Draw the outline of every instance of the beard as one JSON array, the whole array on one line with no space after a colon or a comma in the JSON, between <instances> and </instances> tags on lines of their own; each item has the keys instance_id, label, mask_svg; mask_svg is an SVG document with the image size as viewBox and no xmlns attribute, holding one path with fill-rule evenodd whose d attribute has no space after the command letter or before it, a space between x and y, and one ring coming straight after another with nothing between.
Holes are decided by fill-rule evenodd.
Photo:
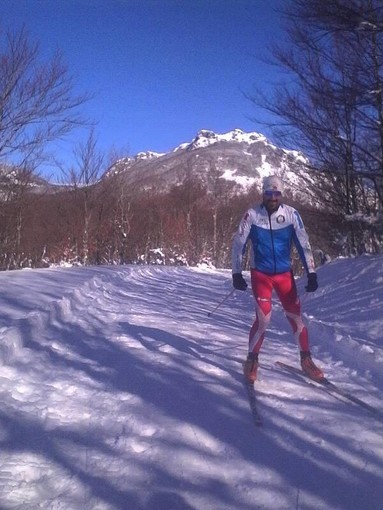
<instances>
[{"instance_id":1,"label":"beard","mask_svg":"<svg viewBox=\"0 0 383 510\"><path fill-rule=\"evenodd\" d=\"M269 200L264 200L264 202L263 202L268 212L271 213L276 212L274 211L278 210L280 204L280 200L279 200L267 199Z\"/></svg>"}]
</instances>

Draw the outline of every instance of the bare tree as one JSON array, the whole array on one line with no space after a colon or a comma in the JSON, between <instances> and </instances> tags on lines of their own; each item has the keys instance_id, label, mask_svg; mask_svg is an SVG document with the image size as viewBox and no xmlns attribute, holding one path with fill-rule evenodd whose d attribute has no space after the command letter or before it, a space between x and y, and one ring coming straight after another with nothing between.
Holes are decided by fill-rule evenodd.
<instances>
[{"instance_id":1,"label":"bare tree","mask_svg":"<svg viewBox=\"0 0 383 510\"><path fill-rule=\"evenodd\" d=\"M74 90L74 83L59 53L46 60L42 59L38 44L30 42L27 32L23 29L18 32L0 33L0 180L1 208L8 212L2 216L7 220L2 232L8 232L0 240L8 260L6 267L19 267L21 262L22 228L27 200L25 195L29 192L32 183L38 179L37 168L44 158L49 143L64 136L76 127L83 126L86 122L80 114L80 107L90 97L85 95L75 95Z\"/></svg>"},{"instance_id":2,"label":"bare tree","mask_svg":"<svg viewBox=\"0 0 383 510\"><path fill-rule=\"evenodd\" d=\"M78 220L81 226L81 241L79 241L79 258L82 263L89 264L90 240L90 226L95 223L95 210L98 205L98 194L96 186L104 169L105 157L98 148L98 142L94 131L92 128L88 137L84 142L80 142L74 149L75 163L69 170L69 177L70 183L74 188L80 213L79 218L74 218L75 222L74 231L79 228Z\"/></svg>"},{"instance_id":3,"label":"bare tree","mask_svg":"<svg viewBox=\"0 0 383 510\"><path fill-rule=\"evenodd\" d=\"M285 83L277 85L271 94L264 95L257 93L251 99L258 105L275 115L275 136L286 145L299 149L309 157L313 168L326 178L320 180L322 187L322 197L328 197L328 205L346 217L351 218L357 215L376 215L382 208L383 156L383 5L379 0L292 0L284 11L287 21L287 32L290 44L272 49L274 62L287 73ZM350 222L350 249L355 250L360 229L357 220Z\"/></svg>"},{"instance_id":4,"label":"bare tree","mask_svg":"<svg viewBox=\"0 0 383 510\"><path fill-rule=\"evenodd\" d=\"M60 54L56 53L49 61L42 61L38 44L30 42L25 29L17 33L7 32L0 40L0 158L11 158L20 165L31 158L41 158L44 149L48 143L67 134L75 128L84 125L84 120L79 113L79 108L89 97L85 95L74 95L74 83Z\"/></svg>"}]
</instances>

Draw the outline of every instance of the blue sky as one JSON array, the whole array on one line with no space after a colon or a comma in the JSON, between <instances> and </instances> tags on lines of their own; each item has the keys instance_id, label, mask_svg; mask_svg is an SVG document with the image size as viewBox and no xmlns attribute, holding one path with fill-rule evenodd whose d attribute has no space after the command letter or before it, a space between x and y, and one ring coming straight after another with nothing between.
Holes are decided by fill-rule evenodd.
<instances>
[{"instance_id":1,"label":"blue sky","mask_svg":"<svg viewBox=\"0 0 383 510\"><path fill-rule=\"evenodd\" d=\"M75 79L77 91L94 93L95 97L84 108L85 113L98 122L96 129L100 148L107 151L113 146L133 155L140 151L166 152L184 142L191 141L199 129L209 129L221 134L236 128L268 134L263 127L256 124L248 118L255 114L254 107L244 96L241 90L251 91L254 86L271 87L273 69L260 61L270 43L281 38L280 17L274 10L283 4L282 0L0 0L1 29L26 27L32 39L39 42L44 56L50 56L58 47ZM71 153L74 141L82 135L78 133L60 145L60 153L64 158Z\"/></svg>"}]
</instances>

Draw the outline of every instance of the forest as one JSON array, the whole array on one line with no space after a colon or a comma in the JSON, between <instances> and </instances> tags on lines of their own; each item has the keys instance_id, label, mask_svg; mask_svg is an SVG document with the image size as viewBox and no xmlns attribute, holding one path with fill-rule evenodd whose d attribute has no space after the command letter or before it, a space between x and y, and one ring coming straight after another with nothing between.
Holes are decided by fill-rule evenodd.
<instances>
[{"instance_id":1,"label":"forest","mask_svg":"<svg viewBox=\"0 0 383 510\"><path fill-rule=\"evenodd\" d=\"M210 264L217 268L230 267L231 238L244 211L261 197L258 189L234 195L226 192L213 197L194 177L162 194L125 188L122 176L102 178L111 163L110 156L99 152L94 127L90 128L87 142L75 148L77 165L62 170L67 179L63 186L39 186L39 167L46 157L45 148L50 142L67 134L75 126L88 124L81 114L81 107L89 97L75 95L69 70L59 53L42 64L38 45L31 43L23 29L20 33L2 33L0 56L0 268L46 267L55 264ZM383 6L374 0L292 0L284 10L289 45L271 49L270 63L284 69L292 78L272 88L267 96L256 90L248 99L253 108L266 110L273 115L275 142L282 146L300 150L310 161L309 168L322 201L321 208L294 203L293 196L288 203L299 208L310 236L312 247L319 258L380 252L382 248L383 224L382 216L383 196Z\"/></svg>"}]
</instances>

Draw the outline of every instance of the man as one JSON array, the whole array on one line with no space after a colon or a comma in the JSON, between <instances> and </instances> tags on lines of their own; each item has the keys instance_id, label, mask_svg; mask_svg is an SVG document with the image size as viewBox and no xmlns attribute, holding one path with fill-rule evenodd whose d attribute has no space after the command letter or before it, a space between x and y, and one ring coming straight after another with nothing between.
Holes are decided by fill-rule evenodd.
<instances>
[{"instance_id":1,"label":"man","mask_svg":"<svg viewBox=\"0 0 383 510\"><path fill-rule=\"evenodd\" d=\"M249 334L249 349L248 356L244 364L244 375L249 382L253 382L257 379L258 357L271 316L273 289L277 293L297 340L300 351L302 369L312 379L319 380L324 377L323 372L312 362L307 329L302 320L300 303L291 266L291 247L294 242L308 277L307 292L315 292L318 286L312 253L308 237L298 211L292 207L282 203L283 183L279 177L273 175L264 179L262 204L248 210L243 217L233 241L232 260L232 275L234 289L246 291L247 284L242 275L242 258L249 240L251 248L251 282L256 305L256 317Z\"/></svg>"}]
</instances>

